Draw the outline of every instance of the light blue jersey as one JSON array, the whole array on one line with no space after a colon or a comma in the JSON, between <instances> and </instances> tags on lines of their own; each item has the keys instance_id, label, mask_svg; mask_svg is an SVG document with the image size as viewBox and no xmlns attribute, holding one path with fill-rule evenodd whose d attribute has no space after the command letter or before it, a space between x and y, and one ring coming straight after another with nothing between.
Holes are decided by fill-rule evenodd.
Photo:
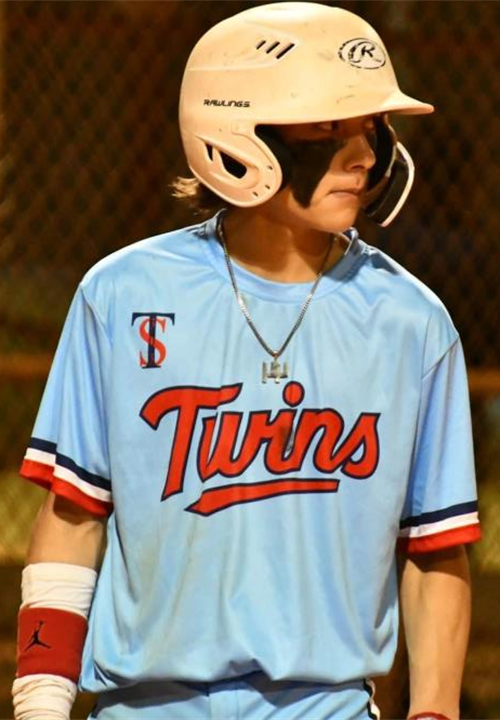
<instances>
[{"instance_id":1,"label":"light blue jersey","mask_svg":"<svg viewBox=\"0 0 500 720\"><path fill-rule=\"evenodd\" d=\"M22 470L24 475L98 514L110 514L107 549L91 612L80 687L98 693L147 681L215 682L262 670L272 680L297 680L338 684L388 672L394 658L397 630L396 544L409 551L429 551L479 538L466 372L458 335L444 307L431 291L382 252L363 243L352 229L350 248L341 261L323 277L303 321L281 359L288 365L288 378L263 377L262 364L270 360L248 326L236 300L212 221L139 242L101 261L84 278L69 313ZM271 348L280 346L293 326L311 285L270 282L235 266L236 278L254 323Z\"/></svg>"}]
</instances>

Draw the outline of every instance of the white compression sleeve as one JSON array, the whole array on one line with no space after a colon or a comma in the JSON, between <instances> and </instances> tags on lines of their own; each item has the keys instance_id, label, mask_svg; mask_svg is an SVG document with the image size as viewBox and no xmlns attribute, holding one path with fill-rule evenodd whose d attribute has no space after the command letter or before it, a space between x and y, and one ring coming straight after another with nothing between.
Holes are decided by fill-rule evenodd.
<instances>
[{"instance_id":1,"label":"white compression sleeve","mask_svg":"<svg viewBox=\"0 0 500 720\"><path fill-rule=\"evenodd\" d=\"M39 674L25 676L14 681L12 692L13 696L14 716L15 720L69 720L71 711L77 692L77 686L70 680L60 676Z\"/></svg>"},{"instance_id":2,"label":"white compression sleeve","mask_svg":"<svg viewBox=\"0 0 500 720\"><path fill-rule=\"evenodd\" d=\"M98 574L94 570L81 566L62 563L38 563L27 566L24 570L22 577L22 607L39 607L57 609L75 613L87 619ZM12 689L15 720L69 720L71 709L77 693L77 687L75 683L64 677L48 674L34 674L16 678Z\"/></svg>"},{"instance_id":3,"label":"white compression sleeve","mask_svg":"<svg viewBox=\"0 0 500 720\"><path fill-rule=\"evenodd\" d=\"M97 572L90 568L71 564L46 562L28 565L22 572L22 607L49 607L74 612L87 618L93 595L97 578Z\"/></svg>"}]
</instances>

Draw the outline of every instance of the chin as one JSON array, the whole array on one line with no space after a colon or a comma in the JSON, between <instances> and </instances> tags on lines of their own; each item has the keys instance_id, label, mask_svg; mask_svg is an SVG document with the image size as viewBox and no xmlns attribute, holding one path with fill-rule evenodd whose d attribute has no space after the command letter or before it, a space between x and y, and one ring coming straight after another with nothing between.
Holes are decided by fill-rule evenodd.
<instances>
[{"instance_id":1,"label":"chin","mask_svg":"<svg viewBox=\"0 0 500 720\"><path fill-rule=\"evenodd\" d=\"M323 211L319 214L315 223L315 228L328 232L343 232L355 224L359 211L359 207L356 211L347 208L342 210L333 212L328 210Z\"/></svg>"},{"instance_id":2,"label":"chin","mask_svg":"<svg viewBox=\"0 0 500 720\"><path fill-rule=\"evenodd\" d=\"M355 222L360 209L360 200L350 201L340 201L337 197L332 203L332 197L326 202L314 203L306 208L299 205L292 196L284 197L277 196L281 202L271 200L267 202L268 209L272 211L270 215L275 221L282 222L289 225L328 233L337 232L343 232L352 226Z\"/></svg>"}]
</instances>

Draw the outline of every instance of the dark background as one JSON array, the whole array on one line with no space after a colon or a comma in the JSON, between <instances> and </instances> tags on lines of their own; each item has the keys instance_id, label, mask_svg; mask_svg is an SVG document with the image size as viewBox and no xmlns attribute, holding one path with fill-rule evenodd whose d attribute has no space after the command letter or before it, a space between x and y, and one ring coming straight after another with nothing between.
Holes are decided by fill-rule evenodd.
<instances>
[{"instance_id":1,"label":"dark background","mask_svg":"<svg viewBox=\"0 0 500 720\"><path fill-rule=\"evenodd\" d=\"M43 494L17 478L16 473L29 436L51 358L72 294L81 276L97 259L130 242L193 222L192 217L169 196L168 183L186 168L177 127L177 104L181 75L190 49L203 32L218 21L256 3L199 1L135 2L51 2L0 2L0 491L0 716L10 717L9 690L14 672L15 619L19 601L19 578L30 525ZM362 237L389 253L436 291L446 304L463 339L469 370L484 541L470 552L475 587L473 629L464 683L463 718L500 718L500 435L500 239L500 122L500 2L436 2L432 0L359 0L337 4L362 15L377 28L390 51L403 91L436 104L436 115L396 120L397 131L417 163L417 177L410 201L387 231L361 221ZM380 684L379 700L387 718L404 716L407 688L405 659L402 651L391 676ZM74 717L83 717L91 701L83 698L76 707Z\"/></svg>"}]
</instances>

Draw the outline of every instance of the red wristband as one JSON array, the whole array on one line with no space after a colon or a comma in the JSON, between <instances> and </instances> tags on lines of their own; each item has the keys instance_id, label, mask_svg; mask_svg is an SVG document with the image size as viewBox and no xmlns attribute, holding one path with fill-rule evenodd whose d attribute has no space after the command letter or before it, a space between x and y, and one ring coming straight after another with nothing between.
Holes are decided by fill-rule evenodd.
<instances>
[{"instance_id":1,"label":"red wristband","mask_svg":"<svg viewBox=\"0 0 500 720\"><path fill-rule=\"evenodd\" d=\"M52 608L32 608L28 607L20 610L18 620L18 653L17 660L18 666L17 677L35 674L49 674L58 675L69 679L77 683L80 675L82 651L87 630L87 620L76 613Z\"/></svg>"},{"instance_id":2,"label":"red wristband","mask_svg":"<svg viewBox=\"0 0 500 720\"><path fill-rule=\"evenodd\" d=\"M442 714L430 711L428 712L423 712L410 716L407 720L452 720L446 716Z\"/></svg>"}]
</instances>

